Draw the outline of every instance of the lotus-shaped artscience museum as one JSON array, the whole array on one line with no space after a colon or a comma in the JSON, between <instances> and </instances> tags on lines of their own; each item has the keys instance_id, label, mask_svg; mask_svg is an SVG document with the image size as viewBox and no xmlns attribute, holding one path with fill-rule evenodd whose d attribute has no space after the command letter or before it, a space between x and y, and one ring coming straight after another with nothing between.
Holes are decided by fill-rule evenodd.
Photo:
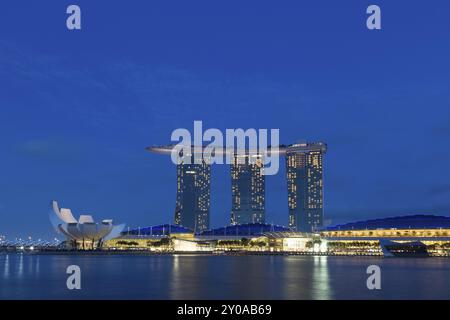
<instances>
[{"instance_id":1,"label":"lotus-shaped artscience museum","mask_svg":"<svg viewBox=\"0 0 450 320\"><path fill-rule=\"evenodd\" d=\"M52 201L52 209L50 213L50 220L56 231L66 236L67 239L70 244L82 249L99 247L105 241L118 237L126 226L123 224L115 226L114 227L112 219L104 220L100 223L96 223L91 215L80 215L78 221L75 219L70 209L60 208L56 201Z\"/></svg>"}]
</instances>

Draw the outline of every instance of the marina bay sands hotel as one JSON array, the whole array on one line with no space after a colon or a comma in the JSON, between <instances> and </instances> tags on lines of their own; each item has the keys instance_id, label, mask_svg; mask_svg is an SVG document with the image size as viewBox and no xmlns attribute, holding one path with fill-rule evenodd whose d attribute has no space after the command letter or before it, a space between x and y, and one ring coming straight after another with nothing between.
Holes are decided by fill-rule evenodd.
<instances>
[{"instance_id":1,"label":"marina bay sands hotel","mask_svg":"<svg viewBox=\"0 0 450 320\"><path fill-rule=\"evenodd\" d=\"M321 227L323 223L323 157L327 149L326 143L318 142L316 143L300 143L287 146L280 146L278 152L280 156L285 156L289 218L289 226L294 230L304 232L311 232ZM175 223L199 232L210 229L210 198L211 164L202 159L199 163L192 161L188 164L181 161L177 165L177 189L175 215ZM249 161L251 155L232 153L231 165L232 198L231 217L231 224L265 223L265 177L263 173L264 163L261 155L256 155L256 161ZM170 155L175 145L166 146L153 146L146 149L151 152Z\"/></svg>"}]
</instances>

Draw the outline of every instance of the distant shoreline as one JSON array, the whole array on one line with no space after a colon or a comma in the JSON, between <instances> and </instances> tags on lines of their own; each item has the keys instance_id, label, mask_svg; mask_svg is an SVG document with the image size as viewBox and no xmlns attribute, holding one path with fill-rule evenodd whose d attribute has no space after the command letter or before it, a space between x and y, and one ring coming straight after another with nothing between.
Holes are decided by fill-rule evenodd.
<instances>
[{"instance_id":1,"label":"distant shoreline","mask_svg":"<svg viewBox=\"0 0 450 320\"><path fill-rule=\"evenodd\" d=\"M368 254L343 254L303 252L264 252L238 251L216 252L195 251L191 252L153 252L145 250L82 250L78 251L68 250L37 250L33 251L27 250L8 250L0 249L0 254L15 254L38 255L62 255L85 256L108 256L112 255L135 256L156 256L177 255L196 256L200 255L205 256L296 256L339 257L369 257L386 258L382 255ZM429 257L432 258L446 258L449 256L430 256L415 254L410 254L403 256L397 256L392 258L406 257L419 258Z\"/></svg>"}]
</instances>

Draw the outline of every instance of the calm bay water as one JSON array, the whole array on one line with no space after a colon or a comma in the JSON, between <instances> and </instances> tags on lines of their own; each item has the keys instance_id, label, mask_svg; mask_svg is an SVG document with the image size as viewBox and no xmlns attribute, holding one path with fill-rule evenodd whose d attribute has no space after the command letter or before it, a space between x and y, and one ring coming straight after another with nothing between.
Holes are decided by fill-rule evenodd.
<instances>
[{"instance_id":1,"label":"calm bay water","mask_svg":"<svg viewBox=\"0 0 450 320\"><path fill-rule=\"evenodd\" d=\"M163 255L141 256L119 255L100 256L96 255L42 255L0 254L0 299L450 299L450 259L440 258L405 258L329 257L295 256L218 256L196 255ZM369 291L366 286L366 267L373 264L379 265L382 273L382 289ZM66 286L67 275L66 268L70 265L79 265L82 273L82 289L69 291Z\"/></svg>"}]
</instances>

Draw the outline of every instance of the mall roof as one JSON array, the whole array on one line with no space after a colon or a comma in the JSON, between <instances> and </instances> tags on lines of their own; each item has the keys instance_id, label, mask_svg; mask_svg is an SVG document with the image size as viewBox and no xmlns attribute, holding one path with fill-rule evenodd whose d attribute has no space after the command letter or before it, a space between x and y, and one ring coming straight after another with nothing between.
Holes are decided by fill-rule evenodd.
<instances>
[{"instance_id":1,"label":"mall roof","mask_svg":"<svg viewBox=\"0 0 450 320\"><path fill-rule=\"evenodd\" d=\"M392 229L433 229L446 228L450 229L450 217L430 215L410 215L406 216L392 217L354 222L327 227L323 230L326 231L353 230L359 230Z\"/></svg>"},{"instance_id":2,"label":"mall roof","mask_svg":"<svg viewBox=\"0 0 450 320\"><path fill-rule=\"evenodd\" d=\"M290 229L286 227L277 225L270 224L254 223L249 224L244 224L227 226L210 230L204 231L198 234L201 236L244 236L242 237L249 236L258 236L262 235L267 232L279 232L290 231Z\"/></svg>"},{"instance_id":3,"label":"mall roof","mask_svg":"<svg viewBox=\"0 0 450 320\"><path fill-rule=\"evenodd\" d=\"M191 229L176 225L168 224L162 224L164 225L148 226L148 227L132 229L128 231L124 231L121 235L130 235L151 236L163 236L173 234L194 233Z\"/></svg>"}]
</instances>

